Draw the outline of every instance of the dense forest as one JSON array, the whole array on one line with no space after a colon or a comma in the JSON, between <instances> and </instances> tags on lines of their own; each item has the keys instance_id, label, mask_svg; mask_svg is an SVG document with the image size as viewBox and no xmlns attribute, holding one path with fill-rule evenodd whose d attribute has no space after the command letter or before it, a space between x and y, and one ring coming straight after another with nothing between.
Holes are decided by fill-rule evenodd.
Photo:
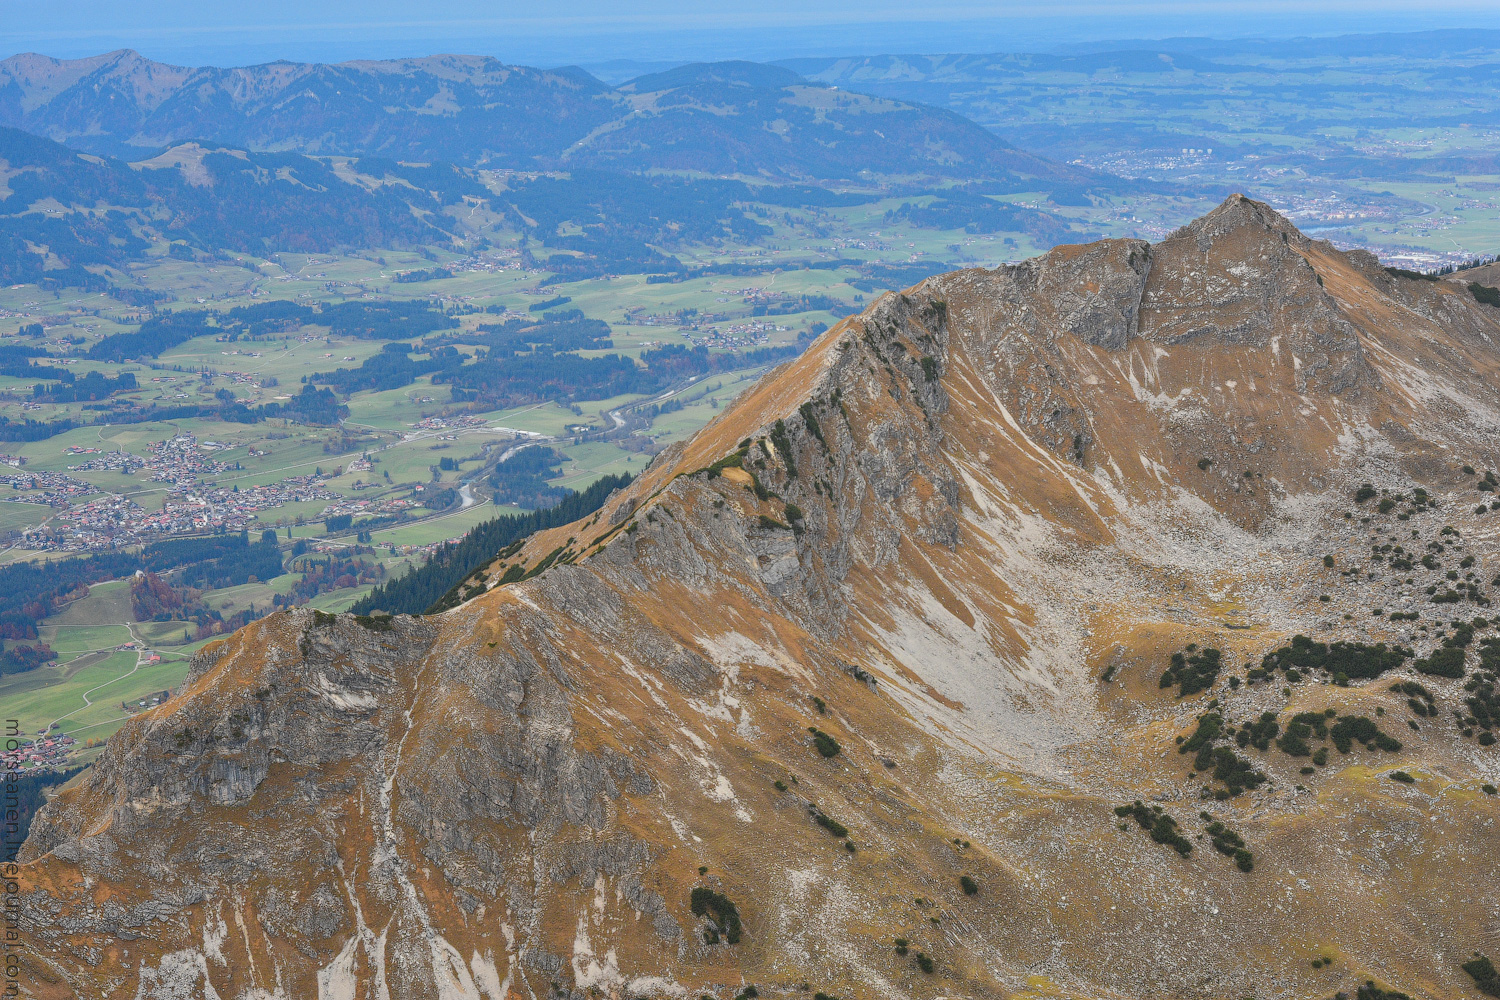
<instances>
[{"instance_id":1,"label":"dense forest","mask_svg":"<svg viewBox=\"0 0 1500 1000\"><path fill-rule=\"evenodd\" d=\"M255 305L236 307L224 312L196 309L158 311L143 321L137 331L106 336L92 346L87 355L90 359L116 362L155 357L195 337L210 335L230 340L275 336L307 326L327 326L330 333L374 340L391 340L415 337L458 326L458 320L426 301L350 301L313 308L280 300Z\"/></svg>"},{"instance_id":2,"label":"dense forest","mask_svg":"<svg viewBox=\"0 0 1500 1000\"><path fill-rule=\"evenodd\" d=\"M711 353L706 347L675 345L642 351L639 364L627 357L612 354L589 358L570 353L553 354L542 350L512 357L488 357L468 365L434 374L433 384L450 383L455 401L476 401L496 409L552 399L566 404L608 398L619 395L658 392L691 377L781 361L799 354L812 339L804 333L794 345L760 348L739 352Z\"/></svg>"},{"instance_id":3,"label":"dense forest","mask_svg":"<svg viewBox=\"0 0 1500 1000\"><path fill-rule=\"evenodd\" d=\"M38 622L72 600L84 596L90 584L121 578L139 571L171 575L173 582L195 587L223 587L247 583L251 576L264 581L282 573L281 559L275 541L250 542L247 532L195 538L169 539L149 544L140 553L118 551L104 552L47 563L17 562L0 567L0 639L36 640ZM0 661L0 672L17 672L35 667L41 662L32 657L19 660L9 669Z\"/></svg>"},{"instance_id":4,"label":"dense forest","mask_svg":"<svg viewBox=\"0 0 1500 1000\"><path fill-rule=\"evenodd\" d=\"M497 464L486 479L494 489L493 499L496 505L513 504L523 508L538 509L553 507L568 497L573 491L552 484L547 481L561 475L561 463L567 458L564 454L548 446L536 445L524 448L505 461Z\"/></svg>"},{"instance_id":5,"label":"dense forest","mask_svg":"<svg viewBox=\"0 0 1500 1000\"><path fill-rule=\"evenodd\" d=\"M0 200L0 283L45 282L112 291L112 281L88 267L118 267L143 255L152 245L133 231L132 225L146 227L162 238L213 256L224 250L265 256L275 251L320 252L339 246L394 246L450 243L451 234L437 225L443 201L427 190L404 184L379 185L372 189L339 178L329 163L296 154L203 152L199 165L213 183L195 184L178 168L136 169L116 159L84 158L58 143L11 128L0 128L0 159L8 162L7 196ZM59 214L33 212L31 206L50 199L70 208ZM64 266L48 269L45 248Z\"/></svg>"},{"instance_id":6,"label":"dense forest","mask_svg":"<svg viewBox=\"0 0 1500 1000\"><path fill-rule=\"evenodd\" d=\"M504 547L537 531L568 524L599 509L611 493L629 483L632 476L604 476L582 492L573 494L554 507L525 514L505 515L477 525L461 539L438 548L426 563L403 576L377 588L350 609L354 614L368 614L377 610L395 614L422 614L439 602L475 569L492 559Z\"/></svg>"},{"instance_id":7,"label":"dense forest","mask_svg":"<svg viewBox=\"0 0 1500 1000\"><path fill-rule=\"evenodd\" d=\"M428 358L419 360L411 359L412 344L392 342L383 345L381 352L365 360L358 368L337 370L329 373L314 373L308 377L309 381L332 386L337 392L346 395L363 390L386 390L404 387L420 376L457 369L468 359L452 346L433 347Z\"/></svg>"},{"instance_id":8,"label":"dense forest","mask_svg":"<svg viewBox=\"0 0 1500 1000\"><path fill-rule=\"evenodd\" d=\"M1073 239L1083 242L1097 237L1093 234L1074 234L1067 223L1054 215L997 201L972 189L954 188L945 191L925 205L905 203L884 215L887 223L905 221L919 227L937 229L962 229L970 233L1022 232L1045 246Z\"/></svg>"}]
</instances>

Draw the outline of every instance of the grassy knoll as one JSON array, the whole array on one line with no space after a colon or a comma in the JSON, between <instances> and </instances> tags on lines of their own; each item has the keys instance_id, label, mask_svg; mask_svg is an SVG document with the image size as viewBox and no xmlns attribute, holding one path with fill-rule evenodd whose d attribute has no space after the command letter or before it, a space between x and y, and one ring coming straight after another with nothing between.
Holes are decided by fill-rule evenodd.
<instances>
[{"instance_id":1,"label":"grassy knoll","mask_svg":"<svg viewBox=\"0 0 1500 1000\"><path fill-rule=\"evenodd\" d=\"M116 580L90 586L88 596L71 603L45 620L46 625L81 626L110 625L134 621L134 616L131 607L129 580Z\"/></svg>"}]
</instances>

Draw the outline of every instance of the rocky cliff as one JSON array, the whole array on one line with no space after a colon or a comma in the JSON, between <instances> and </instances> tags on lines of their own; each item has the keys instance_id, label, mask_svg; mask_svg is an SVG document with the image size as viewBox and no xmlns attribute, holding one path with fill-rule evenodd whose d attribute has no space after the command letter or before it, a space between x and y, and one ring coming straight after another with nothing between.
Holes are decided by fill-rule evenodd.
<instances>
[{"instance_id":1,"label":"rocky cliff","mask_svg":"<svg viewBox=\"0 0 1500 1000\"><path fill-rule=\"evenodd\" d=\"M123 727L101 759L38 816L20 874L27 996L158 998L851 997L1328 997L1366 982L1420 996L1473 996L1470 953L1500 951L1494 678L1500 647L1487 615L1500 552L1489 469L1500 467L1500 314L1455 282L1412 281L1304 236L1264 205L1237 197L1164 241L1066 246L1018 266L937 276L838 325L585 521L532 537L465 581L457 608L425 619L278 613L203 651L180 695Z\"/></svg>"}]
</instances>

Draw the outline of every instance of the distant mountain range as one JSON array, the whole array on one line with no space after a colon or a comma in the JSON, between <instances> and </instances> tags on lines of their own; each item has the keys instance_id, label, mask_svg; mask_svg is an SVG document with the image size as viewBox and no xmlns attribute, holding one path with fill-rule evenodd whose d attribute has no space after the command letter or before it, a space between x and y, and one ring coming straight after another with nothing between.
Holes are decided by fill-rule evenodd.
<instances>
[{"instance_id":1,"label":"distant mountain range","mask_svg":"<svg viewBox=\"0 0 1500 1000\"><path fill-rule=\"evenodd\" d=\"M154 299L125 272L163 240L174 257L233 260L238 253L264 258L277 251L322 252L337 248L442 245L483 234L468 218L483 204L532 239L528 258L560 280L628 273L683 273L686 267L671 251L687 245L750 240L770 234L752 206L825 207L870 203L885 196L880 186L844 193L806 184L753 184L737 179L699 179L572 166L567 174L512 175L502 184L488 173L448 163L415 164L368 156L332 160L287 152L253 152L192 140L136 163L85 153L22 130L0 127L0 284L36 283L46 288L79 287L134 301ZM1035 179L1010 177L946 190L924 207L903 206L900 213L919 226L1025 233L1043 246L1084 236L1058 215L992 200L974 190L1034 190ZM612 140L624 157L646 155L622 128ZM1065 183L1053 186L1054 198L1082 197ZM725 141L721 156L753 155Z\"/></svg>"},{"instance_id":2,"label":"distant mountain range","mask_svg":"<svg viewBox=\"0 0 1500 1000\"><path fill-rule=\"evenodd\" d=\"M142 160L178 143L197 140L261 151L293 151L308 155L376 155L397 160L532 170L584 167L633 171L663 169L805 181L868 180L878 177L1033 179L1070 189L1110 185L1112 180L1024 152L953 111L855 93L804 79L788 68L743 62L689 65L612 87L579 69L537 70L472 55L323 65L280 62L234 69L188 68L157 63L125 50L85 59L61 60L27 53L0 62L0 125L23 129L92 153Z\"/></svg>"},{"instance_id":3,"label":"distant mountain range","mask_svg":"<svg viewBox=\"0 0 1500 1000\"><path fill-rule=\"evenodd\" d=\"M386 246L449 243L454 221L442 213L445 204L463 201L461 192L484 191L470 176L451 166L414 174L419 186L406 177L367 185L339 175L324 161L286 153L250 153L183 144L141 166L82 153L23 131L0 127L0 284L38 283L46 287L71 286L139 299L143 290L130 288L119 269L148 250L151 237L177 243L174 253L190 258L232 251L263 256L281 250L315 252L338 246Z\"/></svg>"},{"instance_id":4,"label":"distant mountain range","mask_svg":"<svg viewBox=\"0 0 1500 1000\"><path fill-rule=\"evenodd\" d=\"M318 66L278 63L239 69L189 69L158 64L127 51L72 62L25 54L0 62L0 282L83 287L139 298L122 268L160 239L175 244L173 254L192 256L443 244L478 233L457 206L486 204L535 241L538 263L562 279L611 273L680 272L673 248L768 234L745 206L828 207L931 194L939 197L901 206L901 218L928 228L1024 233L1042 247L1087 237L1063 217L992 197L1038 191L1057 205L1086 205L1090 195L1140 186L1026 153L955 112L810 82L786 67L741 62L682 66L611 87L579 69L537 70L470 56ZM493 169L524 171L498 180Z\"/></svg>"}]
</instances>

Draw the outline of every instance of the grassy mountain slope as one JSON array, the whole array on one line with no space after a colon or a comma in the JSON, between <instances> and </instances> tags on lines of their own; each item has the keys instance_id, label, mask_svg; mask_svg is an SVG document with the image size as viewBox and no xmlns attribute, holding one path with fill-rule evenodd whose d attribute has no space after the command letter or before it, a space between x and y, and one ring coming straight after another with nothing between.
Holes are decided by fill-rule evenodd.
<instances>
[{"instance_id":1,"label":"grassy mountain slope","mask_svg":"<svg viewBox=\"0 0 1500 1000\"><path fill-rule=\"evenodd\" d=\"M296 612L271 616L201 653L181 694L124 726L102 759L39 814L23 855L24 983L36 995L464 996L747 996L933 997L1275 995L1319 1000L1370 981L1422 997L1470 996L1467 956L1493 946L1486 891L1497 879L1493 682L1498 638L1488 617L1500 546L1486 470L1500 466L1500 314L1456 282L1408 280L1303 235L1265 206L1239 197L1158 244L1124 240L1061 248L1012 268L955 272L881 299L765 379L695 437L670 449L594 516L537 534L467 579L464 604L435 617L374 620Z\"/></svg>"}]
</instances>

